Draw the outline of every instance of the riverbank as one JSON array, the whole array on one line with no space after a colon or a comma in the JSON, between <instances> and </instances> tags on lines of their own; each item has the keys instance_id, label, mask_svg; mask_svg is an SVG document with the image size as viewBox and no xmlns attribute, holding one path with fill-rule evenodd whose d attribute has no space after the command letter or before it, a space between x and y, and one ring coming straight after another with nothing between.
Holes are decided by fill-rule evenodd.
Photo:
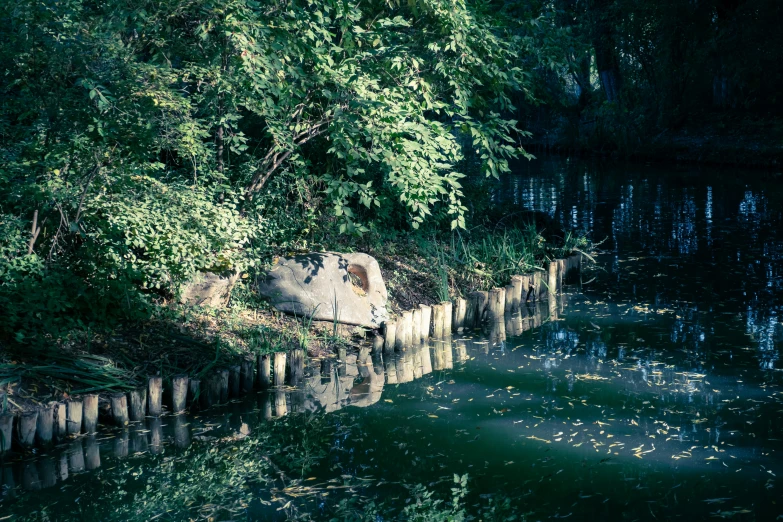
<instances>
[{"instance_id":1,"label":"riverbank","mask_svg":"<svg viewBox=\"0 0 783 522\"><path fill-rule=\"evenodd\" d=\"M160 302L148 320L106 328L87 328L47 342L23 345L8 343L0 359L0 381L4 390L4 410L14 413L33 410L54 401L63 401L73 396L95 393L102 394L102 414L106 414L108 393L133 390L146 385L150 375L158 375L168 384L175 375L185 374L202 381L217 368L235 367L266 354L301 350L311 357L334 357L340 350L361 342L364 330L296 319L273 310L253 292L253 277L245 277L234 289L228 307L214 308L182 305L172 300ZM481 240L453 237L449 242L400 237L363 245L379 261L389 294L388 308L393 319L407 309L462 297L473 291L508 285L514 273L542 271L548 260L563 257L575 249L586 248L587 240L569 234L558 243L548 242L535 231L511 229L493 233L475 233ZM333 243L334 250L347 250L352 245L345 241Z\"/></svg>"}]
</instances>

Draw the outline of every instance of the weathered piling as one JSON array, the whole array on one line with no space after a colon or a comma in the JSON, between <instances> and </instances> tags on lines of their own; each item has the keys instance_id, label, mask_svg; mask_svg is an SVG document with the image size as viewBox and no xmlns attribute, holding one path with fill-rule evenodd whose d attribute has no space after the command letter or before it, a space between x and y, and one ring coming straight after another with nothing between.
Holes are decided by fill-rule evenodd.
<instances>
[{"instance_id":1,"label":"weathered piling","mask_svg":"<svg viewBox=\"0 0 783 522\"><path fill-rule=\"evenodd\" d=\"M38 410L29 410L21 413L17 422L17 435L20 445L25 448L33 448L35 441L36 426L38 417Z\"/></svg>"},{"instance_id":2,"label":"weathered piling","mask_svg":"<svg viewBox=\"0 0 783 522\"><path fill-rule=\"evenodd\" d=\"M99 445L94 435L89 435L84 442L84 454L85 466L87 470L92 470L99 469L101 464Z\"/></svg>"},{"instance_id":3,"label":"weathered piling","mask_svg":"<svg viewBox=\"0 0 783 522\"><path fill-rule=\"evenodd\" d=\"M398 349L404 349L411 345L412 337L412 311L404 311L398 321L397 332L397 340L395 346Z\"/></svg>"},{"instance_id":4,"label":"weathered piling","mask_svg":"<svg viewBox=\"0 0 783 522\"><path fill-rule=\"evenodd\" d=\"M505 309L505 288L492 288L489 293L488 314L489 320L493 322L502 321Z\"/></svg>"},{"instance_id":5,"label":"weathered piling","mask_svg":"<svg viewBox=\"0 0 783 522\"><path fill-rule=\"evenodd\" d=\"M67 411L65 403L59 402L54 405L54 424L56 440L61 441L67 437Z\"/></svg>"},{"instance_id":6,"label":"weathered piling","mask_svg":"<svg viewBox=\"0 0 783 522\"><path fill-rule=\"evenodd\" d=\"M80 434L81 430L83 413L83 404L81 399L71 399L66 402L66 424L67 434L71 436Z\"/></svg>"},{"instance_id":7,"label":"weathered piling","mask_svg":"<svg viewBox=\"0 0 783 522\"><path fill-rule=\"evenodd\" d=\"M187 396L188 407L193 411L198 409L200 394L201 396L201 380L194 378L190 378L188 382L188 398Z\"/></svg>"},{"instance_id":8,"label":"weathered piling","mask_svg":"<svg viewBox=\"0 0 783 522\"><path fill-rule=\"evenodd\" d=\"M88 394L83 397L83 433L90 434L97 432L99 405L99 396L96 394Z\"/></svg>"},{"instance_id":9,"label":"weathered piling","mask_svg":"<svg viewBox=\"0 0 783 522\"><path fill-rule=\"evenodd\" d=\"M478 305L478 300L479 298L477 292L473 292L467 295L467 304L464 324L464 328L475 328L479 324L476 316Z\"/></svg>"},{"instance_id":10,"label":"weathered piling","mask_svg":"<svg viewBox=\"0 0 783 522\"><path fill-rule=\"evenodd\" d=\"M522 305L526 300L527 294L526 276L522 275L514 275L511 277L512 297L512 305L515 310L519 310Z\"/></svg>"},{"instance_id":11,"label":"weathered piling","mask_svg":"<svg viewBox=\"0 0 783 522\"><path fill-rule=\"evenodd\" d=\"M443 304L439 303L432 306L432 337L435 339L441 339L443 336L444 321L445 317L445 312Z\"/></svg>"},{"instance_id":12,"label":"weathered piling","mask_svg":"<svg viewBox=\"0 0 783 522\"><path fill-rule=\"evenodd\" d=\"M129 420L136 422L142 421L146 417L147 399L147 387L139 387L129 392Z\"/></svg>"},{"instance_id":13,"label":"weathered piling","mask_svg":"<svg viewBox=\"0 0 783 522\"><path fill-rule=\"evenodd\" d=\"M124 392L119 392L111 395L110 399L112 419L115 425L119 427L125 427L129 421L129 415L127 397Z\"/></svg>"},{"instance_id":14,"label":"weathered piling","mask_svg":"<svg viewBox=\"0 0 783 522\"><path fill-rule=\"evenodd\" d=\"M162 376L151 376L148 381L148 414L151 416L160 416L162 413Z\"/></svg>"},{"instance_id":15,"label":"weathered piling","mask_svg":"<svg viewBox=\"0 0 783 522\"><path fill-rule=\"evenodd\" d=\"M373 343L372 350L373 354L378 354L382 352L384 345L384 340L383 336L379 335L375 335L373 338Z\"/></svg>"},{"instance_id":16,"label":"weathered piling","mask_svg":"<svg viewBox=\"0 0 783 522\"><path fill-rule=\"evenodd\" d=\"M427 342L430 336L432 319L432 310L431 306L420 304L419 308L421 312L421 318L419 338L421 342Z\"/></svg>"},{"instance_id":17,"label":"weathered piling","mask_svg":"<svg viewBox=\"0 0 783 522\"><path fill-rule=\"evenodd\" d=\"M187 402L188 387L189 379L187 374L179 374L172 377L172 413L177 414L184 412L186 408Z\"/></svg>"},{"instance_id":18,"label":"weathered piling","mask_svg":"<svg viewBox=\"0 0 783 522\"><path fill-rule=\"evenodd\" d=\"M519 302L518 297L515 300L515 288L511 283L505 287L505 294L504 292L505 300L504 307L505 313L511 314L518 309Z\"/></svg>"},{"instance_id":19,"label":"weathered piling","mask_svg":"<svg viewBox=\"0 0 783 522\"><path fill-rule=\"evenodd\" d=\"M551 261L548 266L547 291L547 296L550 298L556 294L557 290L557 261Z\"/></svg>"},{"instance_id":20,"label":"weathered piling","mask_svg":"<svg viewBox=\"0 0 783 522\"><path fill-rule=\"evenodd\" d=\"M274 379L274 384L276 387L283 386L285 382L286 364L286 352L274 352L274 371L273 375Z\"/></svg>"},{"instance_id":21,"label":"weathered piling","mask_svg":"<svg viewBox=\"0 0 783 522\"><path fill-rule=\"evenodd\" d=\"M240 396L241 386L241 365L233 365L228 368L229 374L229 398L237 398Z\"/></svg>"},{"instance_id":22,"label":"weathered piling","mask_svg":"<svg viewBox=\"0 0 783 522\"><path fill-rule=\"evenodd\" d=\"M560 294L563 290L563 286L565 278L566 270L566 261L563 259L557 259L557 293Z\"/></svg>"},{"instance_id":23,"label":"weathered piling","mask_svg":"<svg viewBox=\"0 0 783 522\"><path fill-rule=\"evenodd\" d=\"M397 323L394 321L387 321L383 323L384 343L384 351L387 353L391 353L394 351L396 343L396 337Z\"/></svg>"},{"instance_id":24,"label":"weathered piling","mask_svg":"<svg viewBox=\"0 0 783 522\"><path fill-rule=\"evenodd\" d=\"M36 426L35 440L38 445L44 447L50 446L53 440L54 428L54 403L50 403L40 408Z\"/></svg>"},{"instance_id":25,"label":"weathered piling","mask_svg":"<svg viewBox=\"0 0 783 522\"><path fill-rule=\"evenodd\" d=\"M245 357L241 364L241 373L240 377L241 385L241 392L244 394L248 394L253 390L255 378L254 371L254 361Z\"/></svg>"},{"instance_id":26,"label":"weathered piling","mask_svg":"<svg viewBox=\"0 0 783 522\"><path fill-rule=\"evenodd\" d=\"M262 390L268 389L271 385L271 358L270 354L259 354L257 360L257 374L258 388Z\"/></svg>"},{"instance_id":27,"label":"weathered piling","mask_svg":"<svg viewBox=\"0 0 783 522\"><path fill-rule=\"evenodd\" d=\"M200 409L207 409L218 403L220 400L220 389L221 381L220 376L217 372L207 376L207 377L204 383L204 389L202 389L199 398Z\"/></svg>"},{"instance_id":28,"label":"weathered piling","mask_svg":"<svg viewBox=\"0 0 783 522\"><path fill-rule=\"evenodd\" d=\"M445 301L441 303L443 307L443 337L450 337L452 333L453 306L451 301Z\"/></svg>"},{"instance_id":29,"label":"weathered piling","mask_svg":"<svg viewBox=\"0 0 783 522\"><path fill-rule=\"evenodd\" d=\"M304 349L295 349L291 351L290 358L290 383L292 386L296 386L303 380L304 374Z\"/></svg>"},{"instance_id":30,"label":"weathered piling","mask_svg":"<svg viewBox=\"0 0 783 522\"><path fill-rule=\"evenodd\" d=\"M529 279L530 284L528 296L528 301L535 302L539 300L541 296L542 280L543 280L541 272L534 272Z\"/></svg>"},{"instance_id":31,"label":"weathered piling","mask_svg":"<svg viewBox=\"0 0 783 522\"><path fill-rule=\"evenodd\" d=\"M228 403L229 393L230 373L228 369L224 368L217 371L219 387L219 396L218 401L221 403Z\"/></svg>"},{"instance_id":32,"label":"weathered piling","mask_svg":"<svg viewBox=\"0 0 783 522\"><path fill-rule=\"evenodd\" d=\"M421 323L422 313L421 308L414 308L412 311L412 318L411 339L410 344L415 345L420 344L421 340Z\"/></svg>"},{"instance_id":33,"label":"weathered piling","mask_svg":"<svg viewBox=\"0 0 783 522\"><path fill-rule=\"evenodd\" d=\"M467 303L466 299L462 298L456 298L454 302L453 311L452 324L452 328L453 332L460 332L464 329L465 325L466 316L467 308Z\"/></svg>"}]
</instances>

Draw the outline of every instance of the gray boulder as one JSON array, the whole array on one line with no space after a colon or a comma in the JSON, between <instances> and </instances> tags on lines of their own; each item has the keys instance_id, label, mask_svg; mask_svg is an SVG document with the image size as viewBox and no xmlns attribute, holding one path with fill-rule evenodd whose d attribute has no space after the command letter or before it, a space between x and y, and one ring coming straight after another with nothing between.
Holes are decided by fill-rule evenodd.
<instances>
[{"instance_id":1,"label":"gray boulder","mask_svg":"<svg viewBox=\"0 0 783 522\"><path fill-rule=\"evenodd\" d=\"M277 262L257 284L256 289L260 295L268 299L277 310L313 320L332 321L354 325L377 328L389 317L386 308L388 296L378 263L373 257L363 253L343 254L326 252L279 258Z\"/></svg>"}]
</instances>

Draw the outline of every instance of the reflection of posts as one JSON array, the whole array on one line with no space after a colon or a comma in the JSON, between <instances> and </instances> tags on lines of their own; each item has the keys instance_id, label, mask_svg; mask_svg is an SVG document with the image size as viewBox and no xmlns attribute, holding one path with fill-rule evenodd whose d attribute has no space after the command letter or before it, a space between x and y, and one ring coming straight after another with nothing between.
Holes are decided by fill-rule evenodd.
<instances>
[{"instance_id":1,"label":"reflection of posts","mask_svg":"<svg viewBox=\"0 0 783 522\"><path fill-rule=\"evenodd\" d=\"M444 369L453 369L453 359L452 342L451 337L448 337L443 340L443 361Z\"/></svg>"},{"instance_id":2,"label":"reflection of posts","mask_svg":"<svg viewBox=\"0 0 783 522\"><path fill-rule=\"evenodd\" d=\"M262 414L263 420L271 420L273 416L272 407L272 397L270 393L266 392L259 395L260 407Z\"/></svg>"},{"instance_id":3,"label":"reflection of posts","mask_svg":"<svg viewBox=\"0 0 783 522\"><path fill-rule=\"evenodd\" d=\"M162 421L160 417L154 417L148 420L148 428L150 431L150 440L149 449L152 454L159 454L162 450Z\"/></svg>"},{"instance_id":4,"label":"reflection of posts","mask_svg":"<svg viewBox=\"0 0 783 522\"><path fill-rule=\"evenodd\" d=\"M455 353L455 360L460 363L465 361L468 359L467 350L466 344L464 340L457 340L454 345Z\"/></svg>"},{"instance_id":5,"label":"reflection of posts","mask_svg":"<svg viewBox=\"0 0 783 522\"><path fill-rule=\"evenodd\" d=\"M94 470L100 468L101 464L100 457L99 445L94 435L91 435L86 438L84 443L85 447L85 462L87 470Z\"/></svg>"},{"instance_id":6,"label":"reflection of posts","mask_svg":"<svg viewBox=\"0 0 783 522\"><path fill-rule=\"evenodd\" d=\"M275 392L274 400L275 404L275 417L281 417L287 415L288 411L285 392L279 390Z\"/></svg>"},{"instance_id":7,"label":"reflection of posts","mask_svg":"<svg viewBox=\"0 0 783 522\"><path fill-rule=\"evenodd\" d=\"M82 439L77 439L72 441L68 448L69 472L72 473L78 473L84 471L85 467L84 457L82 443Z\"/></svg>"},{"instance_id":8,"label":"reflection of posts","mask_svg":"<svg viewBox=\"0 0 783 522\"><path fill-rule=\"evenodd\" d=\"M41 485L37 468L34 462L28 461L23 463L22 476L22 485L25 490L32 491L36 491L41 489Z\"/></svg>"},{"instance_id":9,"label":"reflection of posts","mask_svg":"<svg viewBox=\"0 0 783 522\"><path fill-rule=\"evenodd\" d=\"M38 461L38 471L42 488L49 488L55 486L57 482L57 471L56 462L53 457L46 457Z\"/></svg>"},{"instance_id":10,"label":"reflection of posts","mask_svg":"<svg viewBox=\"0 0 783 522\"><path fill-rule=\"evenodd\" d=\"M148 431L145 425L134 425L129 428L129 451L132 453L142 453L148 451Z\"/></svg>"},{"instance_id":11,"label":"reflection of posts","mask_svg":"<svg viewBox=\"0 0 783 522\"><path fill-rule=\"evenodd\" d=\"M426 375L432 373L432 361L431 357L430 348L428 344L423 344L420 348L420 355L422 363L422 375Z\"/></svg>"},{"instance_id":12,"label":"reflection of posts","mask_svg":"<svg viewBox=\"0 0 783 522\"><path fill-rule=\"evenodd\" d=\"M188 419L184 416L175 416L174 423L174 438L175 446L180 449L187 448L190 444L191 440L190 431L190 424Z\"/></svg>"},{"instance_id":13,"label":"reflection of posts","mask_svg":"<svg viewBox=\"0 0 783 522\"><path fill-rule=\"evenodd\" d=\"M387 356L384 360L384 366L386 377L386 384L397 384L398 382L395 361L393 356Z\"/></svg>"},{"instance_id":14,"label":"reflection of posts","mask_svg":"<svg viewBox=\"0 0 783 522\"><path fill-rule=\"evenodd\" d=\"M490 331L489 335L490 339L490 343L494 346L500 345L505 342L506 338L505 321L494 321L490 323Z\"/></svg>"}]
</instances>

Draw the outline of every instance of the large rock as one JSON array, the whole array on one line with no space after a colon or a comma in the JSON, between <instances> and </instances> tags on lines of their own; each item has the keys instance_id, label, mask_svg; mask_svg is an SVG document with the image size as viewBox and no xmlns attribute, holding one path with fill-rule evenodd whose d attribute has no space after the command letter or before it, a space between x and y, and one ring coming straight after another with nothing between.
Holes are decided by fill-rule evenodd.
<instances>
[{"instance_id":1,"label":"large rock","mask_svg":"<svg viewBox=\"0 0 783 522\"><path fill-rule=\"evenodd\" d=\"M314 320L331 321L336 320L341 323L377 328L389 317L386 308L388 296L377 261L367 254L312 253L279 259L276 264L257 285L257 291L271 302L277 310Z\"/></svg>"}]
</instances>

